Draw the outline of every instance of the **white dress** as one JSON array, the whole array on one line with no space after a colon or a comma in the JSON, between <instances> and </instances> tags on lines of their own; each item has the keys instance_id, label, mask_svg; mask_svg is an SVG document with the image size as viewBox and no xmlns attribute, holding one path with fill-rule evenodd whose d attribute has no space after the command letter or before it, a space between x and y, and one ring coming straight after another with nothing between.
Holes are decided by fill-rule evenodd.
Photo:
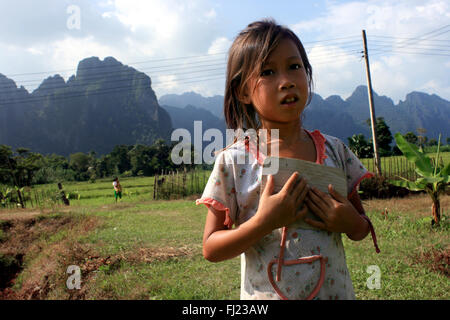
<instances>
[{"instance_id":1,"label":"white dress","mask_svg":"<svg viewBox=\"0 0 450 320\"><path fill-rule=\"evenodd\" d=\"M316 287L323 271L321 287L313 299L356 299L346 262L344 249L340 233L323 231L313 227L305 228L303 223L302 227L292 225L287 227L284 255L285 261L321 254L326 259L303 264L283 265L279 281L275 280L278 267L276 261L280 252L282 229L278 229L263 238L241 255L241 299L306 299ZM208 207L212 206L216 209L226 211L226 219L223 223L231 228L233 224L237 226L248 220L256 213L259 203L263 161L265 156L257 152L254 142L248 140L237 142L218 154L213 170L201 198L195 202L204 204ZM349 195L356 191L361 179L372 176L363 166L357 157L337 138L322 134L317 130L309 133L315 144L317 152L317 163L342 169L346 176ZM376 237L369 219L365 216L369 223L377 252Z\"/></svg>"}]
</instances>

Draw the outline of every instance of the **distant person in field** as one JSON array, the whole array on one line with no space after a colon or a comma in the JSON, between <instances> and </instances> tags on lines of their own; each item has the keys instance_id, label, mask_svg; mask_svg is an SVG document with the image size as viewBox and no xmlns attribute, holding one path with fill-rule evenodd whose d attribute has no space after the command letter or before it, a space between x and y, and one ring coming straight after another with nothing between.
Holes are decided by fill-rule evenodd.
<instances>
[{"instance_id":1,"label":"distant person in field","mask_svg":"<svg viewBox=\"0 0 450 320\"><path fill-rule=\"evenodd\" d=\"M114 189L115 200L116 204L117 202L118 197L120 200L122 197L122 188L119 181L117 177L113 180L113 184L112 182Z\"/></svg>"}]
</instances>

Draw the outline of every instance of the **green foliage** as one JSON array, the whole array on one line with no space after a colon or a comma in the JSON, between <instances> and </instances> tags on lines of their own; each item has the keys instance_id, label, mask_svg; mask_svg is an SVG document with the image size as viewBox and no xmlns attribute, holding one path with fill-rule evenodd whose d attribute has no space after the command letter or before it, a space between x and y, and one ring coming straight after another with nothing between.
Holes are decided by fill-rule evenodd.
<instances>
[{"instance_id":1,"label":"green foliage","mask_svg":"<svg viewBox=\"0 0 450 320\"><path fill-rule=\"evenodd\" d=\"M404 137L406 140L407 141L412 144L417 145L418 143L418 137L412 132L407 132Z\"/></svg>"},{"instance_id":2,"label":"green foliage","mask_svg":"<svg viewBox=\"0 0 450 320\"><path fill-rule=\"evenodd\" d=\"M439 197L446 189L450 182L450 162L443 166L441 166L438 160L434 163L428 156L415 145L410 143L399 133L396 133L395 139L399 148L410 162L414 163L416 167L416 172L421 176L415 181L411 181L400 176L401 180L392 180L391 183L397 186L404 187L412 191L426 191L430 196L433 202L433 214L435 223L439 224L440 216L440 208ZM435 160L439 158L440 135L437 152Z\"/></svg>"},{"instance_id":3,"label":"green foliage","mask_svg":"<svg viewBox=\"0 0 450 320\"><path fill-rule=\"evenodd\" d=\"M347 138L349 143L349 147L355 154L358 158L369 158L373 157L373 145L366 140L364 135L363 134L359 134L357 135L355 134L351 137Z\"/></svg>"},{"instance_id":4,"label":"green foliage","mask_svg":"<svg viewBox=\"0 0 450 320\"><path fill-rule=\"evenodd\" d=\"M66 181L89 181L93 183L102 178L116 176L128 177L137 176L151 176L162 171L169 171L178 169L182 167L171 162L171 151L175 143L168 145L163 139L159 139L151 146L139 144L133 146L121 145L114 147L111 153L97 158L94 151L87 153L79 152L70 155L69 160L62 156L53 154L45 156L32 152L24 148L18 148L14 154L10 146L0 145L0 184L15 185L17 180L19 186L38 184L56 183Z\"/></svg>"},{"instance_id":5,"label":"green foliage","mask_svg":"<svg viewBox=\"0 0 450 320\"><path fill-rule=\"evenodd\" d=\"M22 187L31 185L37 171L44 166L44 158L41 154L30 152L29 149L23 148L17 148L15 154L10 146L0 145L0 183Z\"/></svg>"},{"instance_id":6,"label":"green foliage","mask_svg":"<svg viewBox=\"0 0 450 320\"><path fill-rule=\"evenodd\" d=\"M386 123L383 117L377 117L376 120L376 132L379 152L381 157L382 156L387 156L392 155L392 150L390 144L392 143L393 139L392 135L390 131L389 127ZM366 124L371 125L370 119L366 119ZM372 138L368 141L372 144Z\"/></svg>"}]
</instances>

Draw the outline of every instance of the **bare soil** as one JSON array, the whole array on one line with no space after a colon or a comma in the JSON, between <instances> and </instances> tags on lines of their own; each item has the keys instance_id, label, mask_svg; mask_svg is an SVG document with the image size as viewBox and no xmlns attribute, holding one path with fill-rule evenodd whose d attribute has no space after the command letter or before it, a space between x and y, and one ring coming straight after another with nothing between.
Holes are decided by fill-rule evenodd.
<instances>
[{"instance_id":1,"label":"bare soil","mask_svg":"<svg viewBox=\"0 0 450 320\"><path fill-rule=\"evenodd\" d=\"M94 277L96 272L105 265L110 272L120 267L122 260L131 263L150 263L194 254L194 249L186 247L176 248L172 247L150 248L140 248L112 256L102 256L94 246L89 244L80 244L75 240L81 234L85 234L99 227L101 223L98 218L86 216L80 218L70 214L52 215L48 217L40 211L15 211L2 214L0 220L0 228L5 236L0 243L0 275L3 280L0 284L0 300L13 300L46 299L50 291L63 284L67 279L66 269L70 265L76 265L80 267L83 277L83 283L88 284ZM90 285L84 285L81 290L66 290L67 299L84 299ZM58 240L50 241L50 237L63 230L68 232ZM14 286L20 275L23 275L19 286Z\"/></svg>"}]
</instances>

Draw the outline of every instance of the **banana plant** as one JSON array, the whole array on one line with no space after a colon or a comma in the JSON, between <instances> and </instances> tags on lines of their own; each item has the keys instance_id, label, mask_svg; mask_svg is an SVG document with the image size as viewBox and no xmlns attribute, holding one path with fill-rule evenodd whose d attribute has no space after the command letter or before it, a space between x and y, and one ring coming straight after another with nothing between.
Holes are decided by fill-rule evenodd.
<instances>
[{"instance_id":1,"label":"banana plant","mask_svg":"<svg viewBox=\"0 0 450 320\"><path fill-rule=\"evenodd\" d=\"M5 207L11 200L12 193L12 189L8 188L1 190L0 191L0 204Z\"/></svg>"},{"instance_id":2,"label":"banana plant","mask_svg":"<svg viewBox=\"0 0 450 320\"><path fill-rule=\"evenodd\" d=\"M415 171L420 177L413 181L400 177L400 180L390 180L389 182L394 185L406 188L412 191L425 191L432 198L432 214L433 216L432 225L439 225L441 215L440 214L440 195L444 193L450 182L450 163L440 166L439 161L440 143L441 135L439 135L439 139L436 157L436 161L433 162L428 156L415 145L406 141L406 139L399 133L395 134L395 139L398 147L409 162L414 163L416 167Z\"/></svg>"}]
</instances>

